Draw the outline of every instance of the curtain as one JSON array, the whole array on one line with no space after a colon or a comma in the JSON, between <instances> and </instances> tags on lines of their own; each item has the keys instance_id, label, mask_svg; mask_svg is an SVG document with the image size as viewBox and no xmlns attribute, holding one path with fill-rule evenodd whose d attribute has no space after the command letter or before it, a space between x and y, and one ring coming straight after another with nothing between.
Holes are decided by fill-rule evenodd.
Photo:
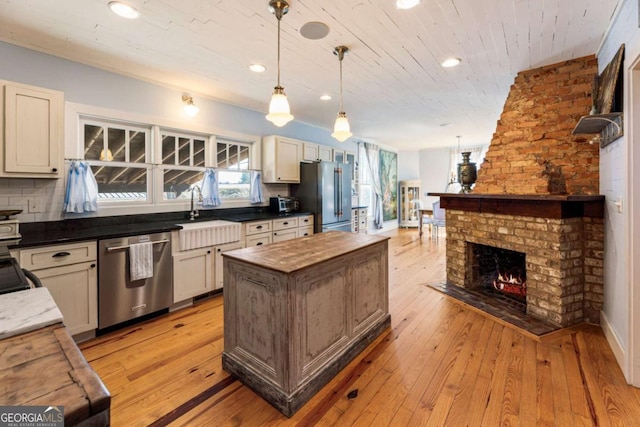
<instances>
[{"instance_id":1,"label":"curtain","mask_svg":"<svg viewBox=\"0 0 640 427\"><path fill-rule=\"evenodd\" d=\"M205 170L203 181L202 179L202 207L213 207L221 205L221 201L219 193L218 174L216 170L209 168Z\"/></svg>"},{"instance_id":2,"label":"curtain","mask_svg":"<svg viewBox=\"0 0 640 427\"><path fill-rule=\"evenodd\" d=\"M250 183L251 181L250 189L251 193L250 198L252 204L261 203L263 202L262 185L261 171L250 171Z\"/></svg>"},{"instance_id":3,"label":"curtain","mask_svg":"<svg viewBox=\"0 0 640 427\"><path fill-rule=\"evenodd\" d=\"M88 163L83 161L72 161L70 164L63 209L64 212L73 213L80 213L97 211L98 207L97 203L98 191L97 183L92 171Z\"/></svg>"},{"instance_id":4,"label":"curtain","mask_svg":"<svg viewBox=\"0 0 640 427\"><path fill-rule=\"evenodd\" d=\"M489 148L488 144L487 146L482 146L463 148L452 148L450 151L450 172L446 192L449 193L460 193L462 186L456 181L458 180L457 173L457 165L462 162L462 152L470 152L470 162L475 163L478 171L479 171L482 163Z\"/></svg>"},{"instance_id":5,"label":"curtain","mask_svg":"<svg viewBox=\"0 0 640 427\"><path fill-rule=\"evenodd\" d=\"M368 143L363 143L364 147L374 196L373 205L373 210L374 226L378 229L383 229L383 196L381 188L379 149L376 145Z\"/></svg>"}]
</instances>

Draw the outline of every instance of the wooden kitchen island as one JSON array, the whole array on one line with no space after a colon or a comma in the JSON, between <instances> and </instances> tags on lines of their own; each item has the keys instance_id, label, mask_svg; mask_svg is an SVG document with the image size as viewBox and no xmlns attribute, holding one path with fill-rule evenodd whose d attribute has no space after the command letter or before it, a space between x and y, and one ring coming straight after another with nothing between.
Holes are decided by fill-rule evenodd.
<instances>
[{"instance_id":1,"label":"wooden kitchen island","mask_svg":"<svg viewBox=\"0 0 640 427\"><path fill-rule=\"evenodd\" d=\"M340 232L328 232L278 243L232 251L224 254L224 349L222 357L223 368L248 386L287 416L291 416L390 325L390 315L388 309L388 237Z\"/></svg>"}]
</instances>

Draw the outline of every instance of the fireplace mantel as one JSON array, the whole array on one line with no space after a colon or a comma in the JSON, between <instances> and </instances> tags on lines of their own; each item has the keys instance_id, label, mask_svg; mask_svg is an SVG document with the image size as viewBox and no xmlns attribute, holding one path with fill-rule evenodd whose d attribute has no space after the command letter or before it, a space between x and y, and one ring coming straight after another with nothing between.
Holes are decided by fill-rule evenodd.
<instances>
[{"instance_id":1,"label":"fireplace mantel","mask_svg":"<svg viewBox=\"0 0 640 427\"><path fill-rule=\"evenodd\" d=\"M463 194L441 193L429 193L429 196L440 196L440 208L470 212L527 216L541 218L563 219L580 217L603 218L605 196L601 195L520 195L498 194Z\"/></svg>"}]
</instances>

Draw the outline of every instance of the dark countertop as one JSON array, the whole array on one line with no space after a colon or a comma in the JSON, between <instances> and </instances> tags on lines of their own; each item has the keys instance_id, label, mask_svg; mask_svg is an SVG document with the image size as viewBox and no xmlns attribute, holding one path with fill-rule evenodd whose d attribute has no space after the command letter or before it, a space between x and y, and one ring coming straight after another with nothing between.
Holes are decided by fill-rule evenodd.
<instances>
[{"instance_id":1,"label":"dark countertop","mask_svg":"<svg viewBox=\"0 0 640 427\"><path fill-rule=\"evenodd\" d=\"M368 208L368 206L364 206L358 205L360 206L352 206L352 209L364 209Z\"/></svg>"},{"instance_id":2,"label":"dark countertop","mask_svg":"<svg viewBox=\"0 0 640 427\"><path fill-rule=\"evenodd\" d=\"M116 238L136 235L167 232L181 229L180 224L192 222L182 212L173 213L106 217L86 218L34 223L20 223L20 231L22 238L16 243L8 243L8 247L12 249L93 240ZM200 211L201 215L195 222L218 220L224 220L238 222L244 222L273 219L288 217L310 215L310 212L298 212L286 214L280 214L258 209L226 209L228 210Z\"/></svg>"}]
</instances>

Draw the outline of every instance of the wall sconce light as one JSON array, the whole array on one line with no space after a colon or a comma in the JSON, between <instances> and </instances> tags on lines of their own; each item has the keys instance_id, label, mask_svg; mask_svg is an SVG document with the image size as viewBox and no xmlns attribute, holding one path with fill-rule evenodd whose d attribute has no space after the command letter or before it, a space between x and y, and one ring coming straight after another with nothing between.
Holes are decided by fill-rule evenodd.
<instances>
[{"instance_id":1,"label":"wall sconce light","mask_svg":"<svg viewBox=\"0 0 640 427\"><path fill-rule=\"evenodd\" d=\"M190 96L184 95L183 94L182 99L185 105L183 107L185 112L188 116L193 117L198 114L199 110L199 108L195 105L192 97Z\"/></svg>"},{"instance_id":2,"label":"wall sconce light","mask_svg":"<svg viewBox=\"0 0 640 427\"><path fill-rule=\"evenodd\" d=\"M347 139L352 136L349 123L343 108L343 100L342 77L342 60L349 49L345 46L337 46L334 50L334 54L338 56L340 67L340 109L334 127L334 131L331 136L335 138L340 142L343 142Z\"/></svg>"},{"instance_id":3,"label":"wall sconce light","mask_svg":"<svg viewBox=\"0 0 640 427\"><path fill-rule=\"evenodd\" d=\"M282 16L288 12L289 6L287 2L283 0L270 0L269 6L270 11L276 16L278 25L277 52L277 85L275 86L269 106L269 113L265 118L280 128L285 125L295 117L290 114L290 107L284 89L280 84L280 23Z\"/></svg>"}]
</instances>

